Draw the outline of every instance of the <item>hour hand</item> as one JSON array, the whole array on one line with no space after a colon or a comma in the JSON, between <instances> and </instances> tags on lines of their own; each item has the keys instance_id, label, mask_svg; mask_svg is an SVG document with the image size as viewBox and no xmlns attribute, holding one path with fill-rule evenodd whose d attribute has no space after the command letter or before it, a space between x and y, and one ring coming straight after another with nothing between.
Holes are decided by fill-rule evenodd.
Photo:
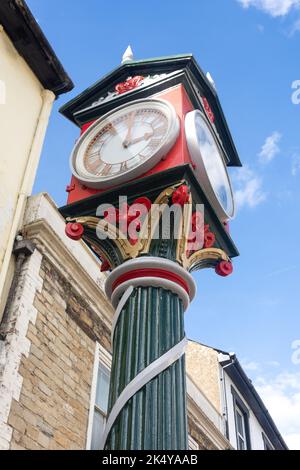
<instances>
[{"instance_id":1,"label":"hour hand","mask_svg":"<svg viewBox=\"0 0 300 470\"><path fill-rule=\"evenodd\" d=\"M145 133L144 135L131 140L126 140L123 142L123 146L126 148L130 146L143 140L147 140L153 136L153 133L149 132L150 133Z\"/></svg>"}]
</instances>

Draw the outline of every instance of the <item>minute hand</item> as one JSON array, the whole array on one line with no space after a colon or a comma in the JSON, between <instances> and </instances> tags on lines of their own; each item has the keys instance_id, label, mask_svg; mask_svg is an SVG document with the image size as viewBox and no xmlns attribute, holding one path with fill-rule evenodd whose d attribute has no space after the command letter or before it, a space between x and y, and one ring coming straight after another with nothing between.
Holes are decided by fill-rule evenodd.
<instances>
[{"instance_id":1,"label":"minute hand","mask_svg":"<svg viewBox=\"0 0 300 470\"><path fill-rule=\"evenodd\" d=\"M153 133L145 133L144 135L131 140L126 142L126 145L127 147L133 144L135 144L143 140L147 140L153 136Z\"/></svg>"}]
</instances>

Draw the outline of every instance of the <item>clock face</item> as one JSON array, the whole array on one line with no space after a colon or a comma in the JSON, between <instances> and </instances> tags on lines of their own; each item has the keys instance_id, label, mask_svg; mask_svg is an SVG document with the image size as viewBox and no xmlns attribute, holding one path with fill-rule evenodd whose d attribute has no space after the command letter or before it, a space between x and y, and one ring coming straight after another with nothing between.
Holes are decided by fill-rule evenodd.
<instances>
[{"instance_id":1,"label":"clock face","mask_svg":"<svg viewBox=\"0 0 300 470\"><path fill-rule=\"evenodd\" d=\"M74 175L87 186L98 188L104 188L128 181L141 175L149 170L161 160L175 143L179 132L179 124L177 116L173 107L165 101L152 99L147 99L136 101L128 105L124 105L107 114L94 123L83 135L76 145L71 156L71 168Z\"/></svg>"},{"instance_id":2,"label":"clock face","mask_svg":"<svg viewBox=\"0 0 300 470\"><path fill-rule=\"evenodd\" d=\"M185 121L185 127L186 135L189 151L195 167L195 173L208 198L215 209L216 213L223 222L234 216L234 204L232 188L227 171L223 153L210 126L202 113L198 109L187 114Z\"/></svg>"}]
</instances>

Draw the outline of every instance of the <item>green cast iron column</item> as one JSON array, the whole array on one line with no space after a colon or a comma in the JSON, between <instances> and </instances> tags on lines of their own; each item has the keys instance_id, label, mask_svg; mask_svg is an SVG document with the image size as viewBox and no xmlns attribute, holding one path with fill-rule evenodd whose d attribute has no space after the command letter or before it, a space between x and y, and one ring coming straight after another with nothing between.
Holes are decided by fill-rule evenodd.
<instances>
[{"instance_id":1,"label":"green cast iron column","mask_svg":"<svg viewBox=\"0 0 300 470\"><path fill-rule=\"evenodd\" d=\"M146 287L136 287L128 300L120 315L115 329L109 400L109 413L119 396L129 382L151 363L169 350L184 338L184 311L182 302L177 295L162 288ZM186 450L188 445L187 440L186 383L185 372L185 356L181 358L138 391L127 403L118 416L107 438L105 449L110 450Z\"/></svg>"}]
</instances>

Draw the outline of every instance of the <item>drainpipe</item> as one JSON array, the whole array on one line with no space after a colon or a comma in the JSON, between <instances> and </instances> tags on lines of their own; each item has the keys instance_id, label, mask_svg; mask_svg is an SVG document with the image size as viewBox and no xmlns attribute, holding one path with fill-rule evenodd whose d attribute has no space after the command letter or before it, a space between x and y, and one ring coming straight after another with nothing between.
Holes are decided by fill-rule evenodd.
<instances>
[{"instance_id":1,"label":"drainpipe","mask_svg":"<svg viewBox=\"0 0 300 470\"><path fill-rule=\"evenodd\" d=\"M229 353L229 355L220 353L218 357L219 362L221 369L221 378L220 378L222 385L223 407L224 427L224 434L225 436L229 441L228 415L227 396L226 390L225 375L224 370L229 366L232 364L232 360L235 356L235 354L233 353Z\"/></svg>"},{"instance_id":2,"label":"drainpipe","mask_svg":"<svg viewBox=\"0 0 300 470\"><path fill-rule=\"evenodd\" d=\"M35 249L35 246L33 242L29 240L24 240L22 236L18 235L15 242L13 249L13 253L16 258L15 269L13 279L11 284L2 319L0 325L0 341L5 341L6 337L9 332L10 321L11 319L9 314L10 310L10 307L14 297L22 267L25 260L28 256L32 255Z\"/></svg>"},{"instance_id":3,"label":"drainpipe","mask_svg":"<svg viewBox=\"0 0 300 470\"><path fill-rule=\"evenodd\" d=\"M15 211L12 225L0 273L0 299L3 294L4 289L12 253L14 243L16 235L21 226L27 198L31 193L38 164L50 115L55 95L51 90L42 90L42 105L30 151L27 164L24 173Z\"/></svg>"}]
</instances>

